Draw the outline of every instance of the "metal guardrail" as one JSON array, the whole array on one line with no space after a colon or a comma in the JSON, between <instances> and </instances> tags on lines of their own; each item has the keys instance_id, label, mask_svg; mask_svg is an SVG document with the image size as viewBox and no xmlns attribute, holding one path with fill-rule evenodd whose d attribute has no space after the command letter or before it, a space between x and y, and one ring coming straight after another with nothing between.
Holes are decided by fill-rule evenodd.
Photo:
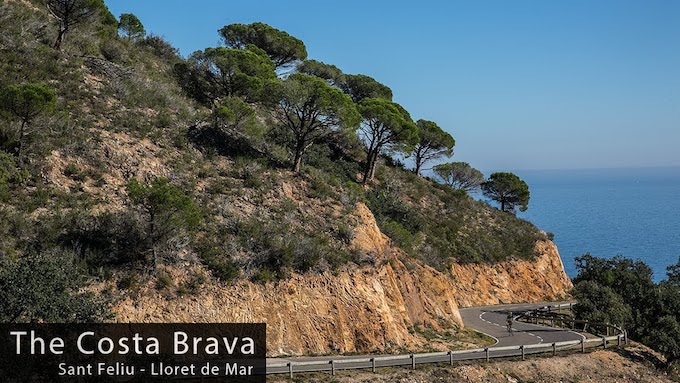
<instances>
[{"instance_id":1,"label":"metal guardrail","mask_svg":"<svg viewBox=\"0 0 680 383\"><path fill-rule=\"evenodd\" d=\"M616 334L622 335L627 343L627 332L620 327L609 323L598 322L594 322L583 320L577 320L568 315L557 313L553 309L572 308L572 303L558 305L546 306L518 315L513 319L536 325L542 325L552 327L566 328L577 331L587 332L589 329L599 331L594 334L600 337L607 337L616 336ZM578 330L577 325L581 325L582 328Z\"/></svg>"},{"instance_id":2,"label":"metal guardrail","mask_svg":"<svg viewBox=\"0 0 680 383\"><path fill-rule=\"evenodd\" d=\"M561 317L556 317L546 314L557 308L570 307L571 304L544 306L539 309L518 315L515 319L529 323L544 324L551 320L554 328L555 321L570 322L575 325L584 322L589 325L605 326L608 334L594 338L548 343L531 344L514 346L491 347L472 349L425 353L418 353L388 356L380 356L360 358L345 358L313 361L287 362L267 364L267 374L280 374L287 373L292 379L294 372L310 372L329 371L334 375L336 370L363 369L371 369L374 373L376 368L392 366L410 366L414 370L417 364L436 363L449 363L453 365L455 361L472 360L484 360L488 362L491 358L520 357L524 360L526 354L552 353L553 357L558 351L571 350L579 350L585 352L586 347L601 346L605 349L611 343L616 342L617 347L628 342L626 331L612 324L598 323L592 323ZM281 371L269 371L273 369L280 369L285 368ZM608 335L612 330L616 335Z\"/></svg>"}]
</instances>

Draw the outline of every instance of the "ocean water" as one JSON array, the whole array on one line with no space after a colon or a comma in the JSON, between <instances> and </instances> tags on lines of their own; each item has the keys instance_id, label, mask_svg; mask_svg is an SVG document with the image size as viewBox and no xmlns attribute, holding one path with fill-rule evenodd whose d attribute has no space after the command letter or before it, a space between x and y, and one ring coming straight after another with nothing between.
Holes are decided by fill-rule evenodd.
<instances>
[{"instance_id":1,"label":"ocean water","mask_svg":"<svg viewBox=\"0 0 680 383\"><path fill-rule=\"evenodd\" d=\"M560 252L567 274L573 278L577 274L574 258L587 252L595 256L609 258L617 255L644 260L653 270L656 281L666 278L666 267L677 262L680 255L680 168L644 168L636 169L526 171L515 172L530 186L531 197L528 211L518 214L523 218L528 219L541 229L555 234L555 242Z\"/></svg>"}]
</instances>

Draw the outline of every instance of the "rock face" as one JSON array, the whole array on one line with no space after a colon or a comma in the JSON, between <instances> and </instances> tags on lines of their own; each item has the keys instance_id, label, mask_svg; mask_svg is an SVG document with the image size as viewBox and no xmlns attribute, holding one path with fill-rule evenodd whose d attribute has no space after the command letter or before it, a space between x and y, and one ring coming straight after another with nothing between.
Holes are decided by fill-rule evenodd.
<instances>
[{"instance_id":1,"label":"rock face","mask_svg":"<svg viewBox=\"0 0 680 383\"><path fill-rule=\"evenodd\" d=\"M448 275L404 256L379 229L369 208L358 203L356 213L358 223L354 229L353 246L362 253L370 254L373 264L346 270L337 274L297 275L281 282L262 285L244 281L228 287L213 285L207 286L199 295L168 298L149 287L137 296L125 298L116 308L117 320L123 322L267 322L269 356L363 352L387 352L408 349L420 349L432 345L413 328L422 327L454 333L463 326L458 309L458 304L467 305L554 298L564 295L570 283L564 272L555 247L551 242L539 243L537 249L542 255L534 262L511 262L495 265L454 265Z\"/></svg>"},{"instance_id":2,"label":"rock face","mask_svg":"<svg viewBox=\"0 0 680 383\"><path fill-rule=\"evenodd\" d=\"M367 267L337 275L297 276L276 284L260 285L246 282L224 289L215 286L199 295L168 300L157 294L144 295L135 299L126 299L117 307L118 321L126 322L267 322L269 356L379 351L388 351L406 348L419 348L426 343L417 334L409 332L409 326L420 323L442 330L454 330L463 326L448 279L426 267L418 267L411 273L399 260L393 259L379 268Z\"/></svg>"},{"instance_id":3,"label":"rock face","mask_svg":"<svg viewBox=\"0 0 680 383\"><path fill-rule=\"evenodd\" d=\"M432 268L418 263L405 264L400 260L399 251L389 246L387 238L380 232L370 211L360 204L356 212L360 222L356 228L354 244L360 251L373 254L375 264L341 272L337 276L327 273L320 275L296 275L284 281L263 285L246 282L241 282L227 288L213 285L208 287L200 295L168 300L150 288L135 298L126 298L116 308L118 322L266 322L268 335L268 355L289 355L318 354L416 349L428 344L424 338L412 330L414 326L421 325L439 331L454 332L463 326L454 295L454 287L448 277Z\"/></svg>"},{"instance_id":4,"label":"rock face","mask_svg":"<svg viewBox=\"0 0 680 383\"><path fill-rule=\"evenodd\" d=\"M463 307L498 304L503 303L549 301L564 298L573 285L564 271L563 265L556 246L550 241L541 241L536 244L535 250L538 255L534 261L514 260L492 264L453 264L450 269L458 304Z\"/></svg>"}]
</instances>

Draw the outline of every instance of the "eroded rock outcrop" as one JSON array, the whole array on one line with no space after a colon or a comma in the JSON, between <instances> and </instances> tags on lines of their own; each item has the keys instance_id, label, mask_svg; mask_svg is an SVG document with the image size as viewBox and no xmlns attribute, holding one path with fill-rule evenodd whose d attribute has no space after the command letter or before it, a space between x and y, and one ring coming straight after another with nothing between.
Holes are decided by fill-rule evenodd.
<instances>
[{"instance_id":1,"label":"eroded rock outcrop","mask_svg":"<svg viewBox=\"0 0 680 383\"><path fill-rule=\"evenodd\" d=\"M118 321L127 322L266 322L268 327L268 350L270 355L289 355L384 351L421 348L427 343L412 327L420 325L440 331L455 332L462 324L450 278L430 267L416 262L409 262L408 267L400 260L399 251L389 246L387 238L380 232L369 210L361 204L357 212L360 222L356 228L354 245L362 251L374 254L375 264L341 272L337 275L326 273L319 275L296 275L284 281L263 285L247 282L240 282L226 288L215 285L208 286L198 295L168 299L150 289L134 298L127 297L116 308Z\"/></svg>"},{"instance_id":2,"label":"eroded rock outcrop","mask_svg":"<svg viewBox=\"0 0 680 383\"><path fill-rule=\"evenodd\" d=\"M531 302L557 300L564 298L569 290L573 287L571 281L566 274L556 246L550 241L538 241L535 250L537 256L533 261L519 260L514 260L492 264L453 264L450 269L458 304L462 307L520 302Z\"/></svg>"}]
</instances>

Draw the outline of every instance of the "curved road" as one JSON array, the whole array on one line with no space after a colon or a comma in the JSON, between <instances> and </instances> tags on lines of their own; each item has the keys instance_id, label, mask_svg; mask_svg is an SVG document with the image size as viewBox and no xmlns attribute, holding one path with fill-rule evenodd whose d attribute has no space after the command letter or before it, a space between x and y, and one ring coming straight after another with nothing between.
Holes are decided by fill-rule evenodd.
<instances>
[{"instance_id":1,"label":"curved road","mask_svg":"<svg viewBox=\"0 0 680 383\"><path fill-rule=\"evenodd\" d=\"M533 344L544 344L548 347L555 342L579 340L585 338L581 334L567 330L513 321L513 334L508 333L506 326L507 313L511 310L515 316L522 312L532 310L546 305L545 302L535 304L517 304L475 307L460 309L461 316L466 326L493 337L498 341L493 347L515 346ZM330 360L342 360L347 362L335 365L335 369L363 368L371 368L371 357L389 357L389 355L365 355L343 356L335 355L331 356L280 358L267 358L267 373L285 373L290 370L286 363L293 362L295 372L312 371L327 371L331 370ZM420 354L416 359L416 363L447 362L452 358L448 355L429 355ZM391 360L381 360L376 362L376 367L408 365L413 362L403 357L398 357ZM453 354L453 360L462 360L477 359L484 355L484 351L476 350ZM516 351L494 351L489 357L497 357L517 355ZM295 365L302 362L319 362L312 365Z\"/></svg>"},{"instance_id":2,"label":"curved road","mask_svg":"<svg viewBox=\"0 0 680 383\"><path fill-rule=\"evenodd\" d=\"M460 309L461 316L466 326L496 338L497 342L493 347L513 346L544 343L553 344L551 343L574 340L582 340L584 336L576 332L550 327L514 321L512 334L508 333L506 325L507 315L510 310L515 316L522 312L532 310L546 305L546 303L541 304L517 304L475 307L466 308Z\"/></svg>"}]
</instances>

